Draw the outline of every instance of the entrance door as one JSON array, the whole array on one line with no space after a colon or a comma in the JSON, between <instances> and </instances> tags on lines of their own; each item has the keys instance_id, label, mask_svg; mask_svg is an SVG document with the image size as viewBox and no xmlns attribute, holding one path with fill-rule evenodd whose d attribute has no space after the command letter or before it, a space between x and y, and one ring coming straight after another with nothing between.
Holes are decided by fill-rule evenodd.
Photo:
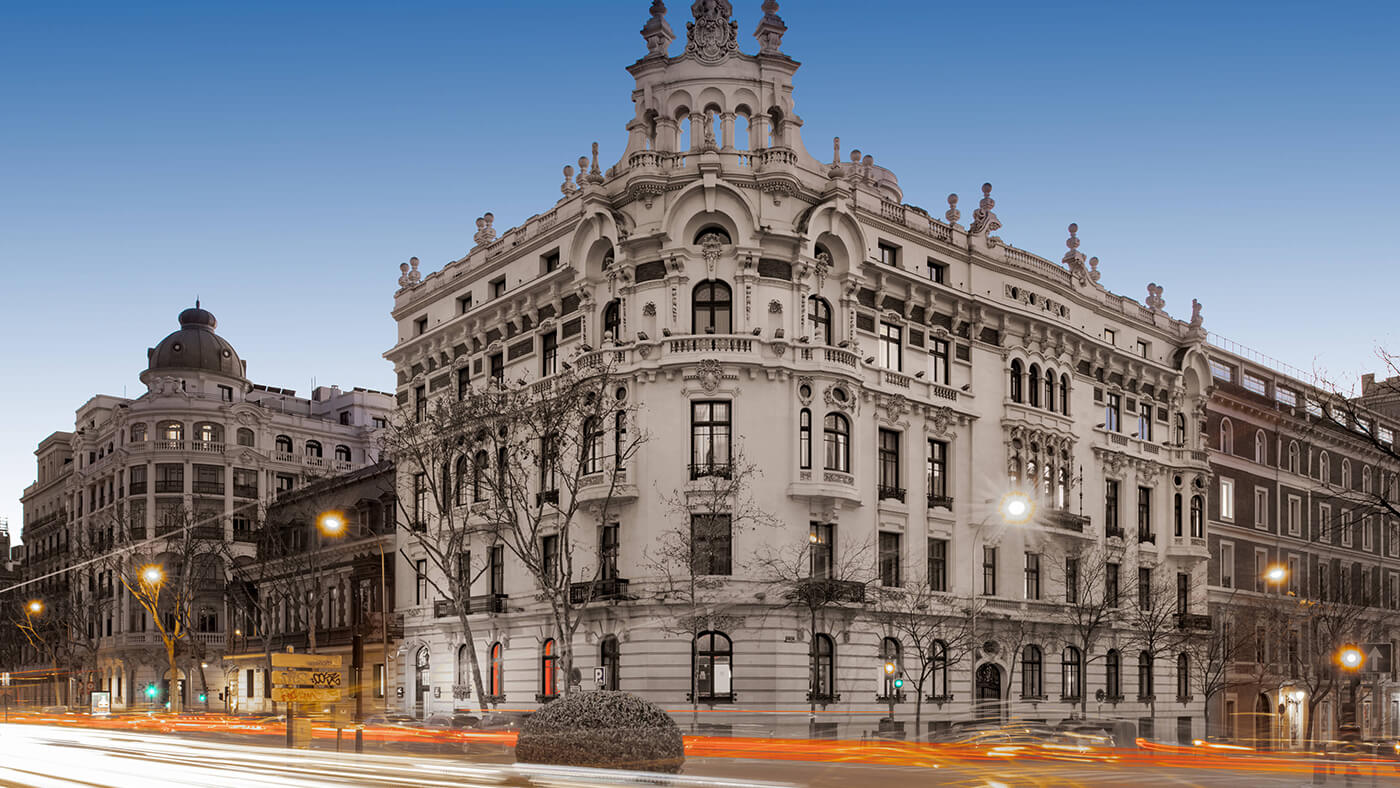
<instances>
[{"instance_id":1,"label":"entrance door","mask_svg":"<svg viewBox=\"0 0 1400 788\"><path fill-rule=\"evenodd\" d=\"M999 667L992 663L985 663L976 670L976 701L977 715L979 719L1001 719L1002 689L1001 673Z\"/></svg>"},{"instance_id":2,"label":"entrance door","mask_svg":"<svg viewBox=\"0 0 1400 788\"><path fill-rule=\"evenodd\" d=\"M415 716L424 717L426 701L429 689L429 649L425 646L419 650L416 659L415 696Z\"/></svg>"},{"instance_id":3,"label":"entrance door","mask_svg":"<svg viewBox=\"0 0 1400 788\"><path fill-rule=\"evenodd\" d=\"M1271 729L1272 715L1271 704L1266 694L1260 694L1256 702L1256 708L1254 718L1255 723L1254 744L1260 749L1269 749L1271 744Z\"/></svg>"}]
</instances>

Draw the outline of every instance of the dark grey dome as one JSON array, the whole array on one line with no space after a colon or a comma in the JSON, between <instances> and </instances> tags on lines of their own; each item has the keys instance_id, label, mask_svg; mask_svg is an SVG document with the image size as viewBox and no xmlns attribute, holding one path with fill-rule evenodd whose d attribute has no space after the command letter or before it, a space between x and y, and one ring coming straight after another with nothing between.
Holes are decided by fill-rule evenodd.
<instances>
[{"instance_id":1,"label":"dark grey dome","mask_svg":"<svg viewBox=\"0 0 1400 788\"><path fill-rule=\"evenodd\" d=\"M218 373L242 379L244 375L243 365L233 346L213 332L218 322L213 314L200 308L197 302L196 307L184 310L179 314L180 329L164 338L157 346L148 350L148 373L163 370L199 370Z\"/></svg>"}]
</instances>

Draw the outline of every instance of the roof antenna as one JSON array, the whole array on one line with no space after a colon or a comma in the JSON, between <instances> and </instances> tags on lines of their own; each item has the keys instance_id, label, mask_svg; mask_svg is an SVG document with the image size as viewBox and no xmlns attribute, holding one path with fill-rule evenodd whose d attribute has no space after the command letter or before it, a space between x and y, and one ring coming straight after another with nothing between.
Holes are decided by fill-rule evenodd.
<instances>
[{"instance_id":1,"label":"roof antenna","mask_svg":"<svg viewBox=\"0 0 1400 788\"><path fill-rule=\"evenodd\" d=\"M196 303L195 307L196 309L200 308L200 300L198 296L198 294L196 298Z\"/></svg>"}]
</instances>

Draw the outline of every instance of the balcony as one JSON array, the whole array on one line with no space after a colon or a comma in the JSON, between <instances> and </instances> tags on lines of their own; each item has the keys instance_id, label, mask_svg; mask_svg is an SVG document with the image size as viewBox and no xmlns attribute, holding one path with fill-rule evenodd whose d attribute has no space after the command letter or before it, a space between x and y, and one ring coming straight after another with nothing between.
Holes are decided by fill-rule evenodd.
<instances>
[{"instance_id":1,"label":"balcony","mask_svg":"<svg viewBox=\"0 0 1400 788\"><path fill-rule=\"evenodd\" d=\"M860 582L829 579L811 579L798 582L786 595L791 600L808 607L819 607L834 603L844 603L863 604L866 600L866 586Z\"/></svg>"},{"instance_id":2,"label":"balcony","mask_svg":"<svg viewBox=\"0 0 1400 788\"><path fill-rule=\"evenodd\" d=\"M1183 613L1177 613L1176 618L1177 628L1185 630L1191 630L1210 631L1212 628L1212 618L1210 615Z\"/></svg>"},{"instance_id":3,"label":"balcony","mask_svg":"<svg viewBox=\"0 0 1400 788\"><path fill-rule=\"evenodd\" d=\"M153 448L158 451L183 451L185 447L184 441L180 440L157 440L152 442Z\"/></svg>"},{"instance_id":4,"label":"balcony","mask_svg":"<svg viewBox=\"0 0 1400 788\"><path fill-rule=\"evenodd\" d=\"M225 486L223 482L200 481L194 481L192 484L192 491L194 494L215 495L223 495L225 491Z\"/></svg>"},{"instance_id":5,"label":"balcony","mask_svg":"<svg viewBox=\"0 0 1400 788\"><path fill-rule=\"evenodd\" d=\"M575 582L570 585L570 605L580 605L590 601L618 600L627 598L629 581L623 578L611 578L588 582Z\"/></svg>"},{"instance_id":6,"label":"balcony","mask_svg":"<svg viewBox=\"0 0 1400 788\"><path fill-rule=\"evenodd\" d=\"M557 488L536 493L535 498L536 507L541 507L547 504L557 505L559 501L559 492Z\"/></svg>"},{"instance_id":7,"label":"balcony","mask_svg":"<svg viewBox=\"0 0 1400 788\"><path fill-rule=\"evenodd\" d=\"M1140 529L1138 532L1138 539L1139 543L1149 543L1156 544L1156 535L1148 531Z\"/></svg>"},{"instance_id":8,"label":"balcony","mask_svg":"<svg viewBox=\"0 0 1400 788\"><path fill-rule=\"evenodd\" d=\"M690 479L695 480L706 477L717 477L725 479L731 478L732 466L729 462L708 462L689 465Z\"/></svg>"},{"instance_id":9,"label":"balcony","mask_svg":"<svg viewBox=\"0 0 1400 788\"><path fill-rule=\"evenodd\" d=\"M157 493L184 493L184 485L183 480L156 480L154 483L154 491Z\"/></svg>"},{"instance_id":10,"label":"balcony","mask_svg":"<svg viewBox=\"0 0 1400 788\"><path fill-rule=\"evenodd\" d=\"M952 496L933 494L927 495L927 507L931 509L936 508L942 508L951 511L953 506L953 500Z\"/></svg>"},{"instance_id":11,"label":"balcony","mask_svg":"<svg viewBox=\"0 0 1400 788\"><path fill-rule=\"evenodd\" d=\"M218 453L220 454L224 452L225 444L221 442L203 441L192 441L190 445L192 451L204 453Z\"/></svg>"},{"instance_id":12,"label":"balcony","mask_svg":"<svg viewBox=\"0 0 1400 788\"><path fill-rule=\"evenodd\" d=\"M506 605L507 595L503 594L474 595L468 599L468 612L473 614L478 613L506 613Z\"/></svg>"},{"instance_id":13,"label":"balcony","mask_svg":"<svg viewBox=\"0 0 1400 788\"><path fill-rule=\"evenodd\" d=\"M191 537L198 539L213 540L222 540L224 536L224 530L222 526L216 525L198 525L190 528Z\"/></svg>"},{"instance_id":14,"label":"balcony","mask_svg":"<svg viewBox=\"0 0 1400 788\"><path fill-rule=\"evenodd\" d=\"M1121 527L1116 527L1108 526L1105 532L1106 538L1116 538L1121 540L1124 536L1124 533Z\"/></svg>"},{"instance_id":15,"label":"balcony","mask_svg":"<svg viewBox=\"0 0 1400 788\"><path fill-rule=\"evenodd\" d=\"M806 695L807 702L820 704L824 705L839 702L841 697L840 693L815 693L809 691Z\"/></svg>"},{"instance_id":16,"label":"balcony","mask_svg":"<svg viewBox=\"0 0 1400 788\"><path fill-rule=\"evenodd\" d=\"M258 498L258 488L256 484L250 485L242 485L235 483L233 486L233 493L235 497L244 498Z\"/></svg>"},{"instance_id":17,"label":"balcony","mask_svg":"<svg viewBox=\"0 0 1400 788\"><path fill-rule=\"evenodd\" d=\"M1083 515L1075 514L1065 510L1051 510L1048 514L1048 521L1053 527L1082 534L1090 522L1089 517Z\"/></svg>"},{"instance_id":18,"label":"balcony","mask_svg":"<svg viewBox=\"0 0 1400 788\"><path fill-rule=\"evenodd\" d=\"M451 600L441 599L433 601L433 618L443 618L452 617L456 614Z\"/></svg>"},{"instance_id":19,"label":"balcony","mask_svg":"<svg viewBox=\"0 0 1400 788\"><path fill-rule=\"evenodd\" d=\"M139 495L144 495L147 491L147 482L143 481L134 481L129 483L129 491L132 496Z\"/></svg>"},{"instance_id":20,"label":"balcony","mask_svg":"<svg viewBox=\"0 0 1400 788\"><path fill-rule=\"evenodd\" d=\"M299 462L298 455L289 452L277 451L273 451L273 459L278 462L289 463L295 464Z\"/></svg>"},{"instance_id":21,"label":"balcony","mask_svg":"<svg viewBox=\"0 0 1400 788\"><path fill-rule=\"evenodd\" d=\"M900 487L892 486L882 484L878 486L878 496L879 500L892 499L902 503L905 501L905 489Z\"/></svg>"}]
</instances>

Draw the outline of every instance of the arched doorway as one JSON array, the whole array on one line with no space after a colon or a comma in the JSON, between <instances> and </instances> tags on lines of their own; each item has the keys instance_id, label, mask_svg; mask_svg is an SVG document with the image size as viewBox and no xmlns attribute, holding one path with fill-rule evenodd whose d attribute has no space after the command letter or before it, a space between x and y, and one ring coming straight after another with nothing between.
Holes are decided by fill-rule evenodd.
<instances>
[{"instance_id":1,"label":"arched doorway","mask_svg":"<svg viewBox=\"0 0 1400 788\"><path fill-rule=\"evenodd\" d=\"M998 666L991 662L980 665L976 672L976 714L979 719L1000 719L1002 704L1002 681L1001 672Z\"/></svg>"},{"instance_id":2,"label":"arched doorway","mask_svg":"<svg viewBox=\"0 0 1400 788\"><path fill-rule=\"evenodd\" d=\"M1271 739L1272 705L1267 695L1262 693L1257 697L1254 719L1255 726L1254 735L1254 745L1260 749L1269 749L1271 745Z\"/></svg>"},{"instance_id":3,"label":"arched doorway","mask_svg":"<svg viewBox=\"0 0 1400 788\"><path fill-rule=\"evenodd\" d=\"M415 661L415 715L420 717L424 716L427 696L429 691L430 661L429 649L425 646L418 650Z\"/></svg>"}]
</instances>

